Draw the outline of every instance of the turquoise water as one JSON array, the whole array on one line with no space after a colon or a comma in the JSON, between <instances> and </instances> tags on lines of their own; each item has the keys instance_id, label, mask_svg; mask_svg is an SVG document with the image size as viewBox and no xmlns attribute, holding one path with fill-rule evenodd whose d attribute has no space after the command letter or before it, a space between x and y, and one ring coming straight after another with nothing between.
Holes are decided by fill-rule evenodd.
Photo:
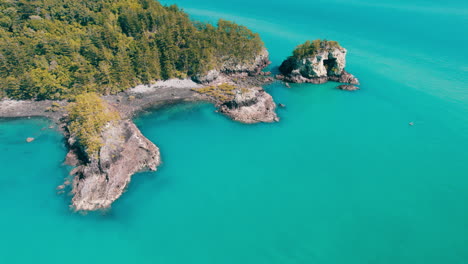
<instances>
[{"instance_id":1,"label":"turquoise water","mask_svg":"<svg viewBox=\"0 0 468 264\"><path fill-rule=\"evenodd\" d=\"M145 135L160 146L164 163L158 172L137 174L128 190L109 212L84 215L71 213L67 207L71 197L56 194L55 187L63 182L69 168L61 165L66 152L61 137L45 119L0 121L0 263L253 263L306 263L459 264L468 262L468 83L467 77L468 7L465 1L444 1L443 5L435 1L298 1L239 1L171 0L164 3L178 3L196 19L210 21L223 17L247 25L261 34L272 55L273 66L277 66L295 45L307 39L324 38L337 40L349 50L348 69L360 78L362 91L349 93L334 89L335 84L313 85L293 85L292 90L275 83L267 88L277 101L288 106L277 111L282 119L278 124L246 125L235 123L214 112L213 105L191 104L168 108L140 117L135 121ZM31 136L37 139L28 145L24 139Z\"/></svg>"}]
</instances>

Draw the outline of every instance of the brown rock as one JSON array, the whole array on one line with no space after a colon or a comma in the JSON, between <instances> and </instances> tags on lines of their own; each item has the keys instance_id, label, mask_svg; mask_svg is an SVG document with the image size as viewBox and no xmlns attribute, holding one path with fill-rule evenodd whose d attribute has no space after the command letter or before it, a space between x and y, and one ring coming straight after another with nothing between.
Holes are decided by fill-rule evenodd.
<instances>
[{"instance_id":1,"label":"brown rock","mask_svg":"<svg viewBox=\"0 0 468 264\"><path fill-rule=\"evenodd\" d=\"M76 152L76 150L72 149L67 153L64 164L71 166L75 166L73 167L80 165L81 162L80 161Z\"/></svg>"}]
</instances>

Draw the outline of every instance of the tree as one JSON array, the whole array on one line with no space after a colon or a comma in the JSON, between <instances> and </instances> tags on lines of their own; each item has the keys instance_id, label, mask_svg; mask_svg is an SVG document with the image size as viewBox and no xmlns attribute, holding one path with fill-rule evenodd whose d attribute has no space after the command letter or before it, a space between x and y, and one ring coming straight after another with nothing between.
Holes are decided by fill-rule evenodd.
<instances>
[{"instance_id":1,"label":"tree","mask_svg":"<svg viewBox=\"0 0 468 264\"><path fill-rule=\"evenodd\" d=\"M78 142L91 159L98 157L98 153L102 145L102 138L101 134L104 127L110 122L118 120L119 118L118 112L110 108L110 106L95 93L85 93L75 97L75 102L71 103L67 108L69 115L69 131L71 135L77 138Z\"/></svg>"}]
</instances>

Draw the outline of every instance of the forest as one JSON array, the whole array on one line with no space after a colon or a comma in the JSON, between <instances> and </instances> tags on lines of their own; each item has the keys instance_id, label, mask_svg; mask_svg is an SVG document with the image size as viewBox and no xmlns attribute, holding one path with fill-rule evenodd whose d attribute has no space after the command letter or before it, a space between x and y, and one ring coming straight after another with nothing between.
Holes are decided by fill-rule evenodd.
<instances>
[{"instance_id":1,"label":"forest","mask_svg":"<svg viewBox=\"0 0 468 264\"><path fill-rule=\"evenodd\" d=\"M215 25L192 21L185 12L176 6L164 6L153 0L0 0L0 98L43 100L73 99L81 93L114 94L138 84L146 84L156 80L175 78L185 78L205 73L220 66L227 57L241 62L253 59L263 48L263 43L258 35L245 27L228 21L221 20Z\"/></svg>"}]
</instances>

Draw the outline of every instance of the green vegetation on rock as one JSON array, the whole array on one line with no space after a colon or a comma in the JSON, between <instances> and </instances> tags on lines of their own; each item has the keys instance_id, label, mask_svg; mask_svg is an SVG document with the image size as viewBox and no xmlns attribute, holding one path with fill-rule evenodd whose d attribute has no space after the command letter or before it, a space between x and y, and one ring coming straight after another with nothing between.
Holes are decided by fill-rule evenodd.
<instances>
[{"instance_id":1,"label":"green vegetation on rock","mask_svg":"<svg viewBox=\"0 0 468 264\"><path fill-rule=\"evenodd\" d=\"M79 144L90 158L96 158L100 149L102 146L102 138L101 133L103 129L108 123L119 119L119 115L117 111L112 109L108 104L95 93L85 93L75 97L75 102L69 104L67 108L69 116L69 120L68 129L72 136L76 138Z\"/></svg>"},{"instance_id":2,"label":"green vegetation on rock","mask_svg":"<svg viewBox=\"0 0 468 264\"><path fill-rule=\"evenodd\" d=\"M213 99L218 102L225 102L234 99L236 92L237 87L233 85L224 83L216 86L211 86L202 88L194 89L193 90L199 93L207 96Z\"/></svg>"},{"instance_id":3,"label":"green vegetation on rock","mask_svg":"<svg viewBox=\"0 0 468 264\"><path fill-rule=\"evenodd\" d=\"M306 41L305 43L298 46L296 48L293 52L293 56L292 57L296 59L303 59L309 57L315 56L319 51L324 50L328 50L337 48L341 48L341 47L337 41L333 41L323 40L318 39L316 40L310 41Z\"/></svg>"},{"instance_id":4,"label":"green vegetation on rock","mask_svg":"<svg viewBox=\"0 0 468 264\"><path fill-rule=\"evenodd\" d=\"M186 13L175 6L164 6L153 0L108 0L104 1L88 0L0 0L0 98L6 96L16 99L71 99L84 92L95 92L99 94L111 94L119 92L137 84L146 83L159 79L180 78L202 74L221 65L227 58L242 62L253 59L264 48L260 37L245 27L221 19L216 26L191 21Z\"/></svg>"}]
</instances>

